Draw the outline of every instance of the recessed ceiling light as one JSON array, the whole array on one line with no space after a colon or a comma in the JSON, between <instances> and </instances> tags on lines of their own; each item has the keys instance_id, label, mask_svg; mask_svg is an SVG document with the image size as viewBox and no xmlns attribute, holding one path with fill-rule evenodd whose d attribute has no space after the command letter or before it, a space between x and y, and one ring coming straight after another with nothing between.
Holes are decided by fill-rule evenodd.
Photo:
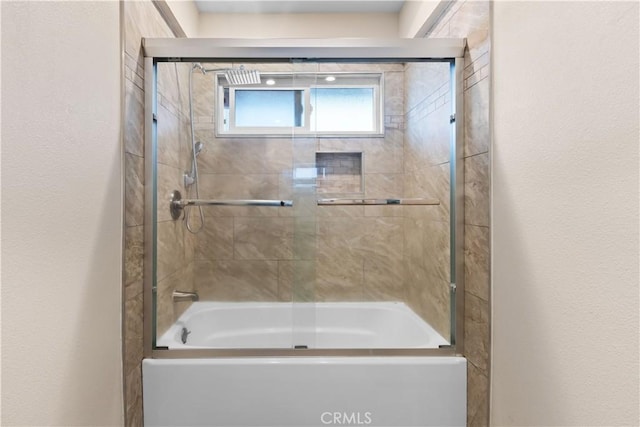
<instances>
[{"instance_id":1,"label":"recessed ceiling light","mask_svg":"<svg viewBox=\"0 0 640 427\"><path fill-rule=\"evenodd\" d=\"M335 76L329 76L325 77L325 79L327 82L332 82L336 80Z\"/></svg>"},{"instance_id":2,"label":"recessed ceiling light","mask_svg":"<svg viewBox=\"0 0 640 427\"><path fill-rule=\"evenodd\" d=\"M270 86L273 85L275 85L275 80L273 79L267 79L265 83Z\"/></svg>"}]
</instances>

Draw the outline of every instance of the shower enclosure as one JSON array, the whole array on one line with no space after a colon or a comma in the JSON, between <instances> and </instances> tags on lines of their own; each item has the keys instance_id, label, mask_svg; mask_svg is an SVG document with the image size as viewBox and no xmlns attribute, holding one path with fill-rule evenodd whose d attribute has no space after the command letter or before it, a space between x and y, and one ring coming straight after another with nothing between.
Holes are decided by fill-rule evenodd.
<instances>
[{"instance_id":1,"label":"shower enclosure","mask_svg":"<svg viewBox=\"0 0 640 427\"><path fill-rule=\"evenodd\" d=\"M192 371L194 381L209 374L220 385L220 366L228 374L230 359L245 373L248 363L272 362L292 364L295 378L315 382L329 374L346 378L364 368L354 383L383 371L378 364L401 367L380 381L407 383L417 371L438 378L437 390L464 385L463 330L463 174L461 161L463 40L265 40L146 39L145 48L146 181L145 218L145 393L173 384L178 396L199 388L179 381L190 375L184 369L177 380L165 367L181 360L199 360L186 369L213 362L207 369ZM354 424L388 425L394 415L364 407L303 413L290 424L282 418L237 421L240 409L223 414L227 404L216 409L219 425L297 425ZM423 414L436 423L458 424L460 413L435 400L436 390L413 393L415 401L433 400L432 405L403 425L424 425ZM215 424L203 421L146 410L168 396L145 396L145 416L150 423ZM321 368L296 369L322 355ZM322 400L323 391L313 388L314 401ZM466 397L457 391L453 400L457 406ZM331 393L347 385L331 383ZM270 381L257 372L253 380ZM389 399L399 392L391 386Z\"/></svg>"}]
</instances>

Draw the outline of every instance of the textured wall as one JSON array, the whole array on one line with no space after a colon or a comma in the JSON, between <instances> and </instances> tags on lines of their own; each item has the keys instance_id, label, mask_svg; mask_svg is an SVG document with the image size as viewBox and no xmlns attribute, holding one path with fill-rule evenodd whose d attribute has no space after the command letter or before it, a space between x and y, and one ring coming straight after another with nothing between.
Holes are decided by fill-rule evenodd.
<instances>
[{"instance_id":1,"label":"textured wall","mask_svg":"<svg viewBox=\"0 0 640 427\"><path fill-rule=\"evenodd\" d=\"M393 13L370 13L366 14L350 13L343 14L335 13L313 13L295 14L261 13L257 10L255 14L219 14L205 13L201 14L198 24L198 37L231 38L311 38L362 37L382 38L387 37L392 38L398 36L398 16Z\"/></svg>"},{"instance_id":2,"label":"textured wall","mask_svg":"<svg viewBox=\"0 0 640 427\"><path fill-rule=\"evenodd\" d=\"M121 350L121 321L122 197L121 178L119 4L115 2L2 2L2 400L2 425L20 426L120 425L123 421Z\"/></svg>"},{"instance_id":3,"label":"textured wall","mask_svg":"<svg viewBox=\"0 0 640 427\"><path fill-rule=\"evenodd\" d=\"M639 313L638 175L639 143L639 6L637 2L496 2L494 6L494 124L493 213L493 310L492 421L494 425L640 426L639 411L638 331Z\"/></svg>"}]
</instances>

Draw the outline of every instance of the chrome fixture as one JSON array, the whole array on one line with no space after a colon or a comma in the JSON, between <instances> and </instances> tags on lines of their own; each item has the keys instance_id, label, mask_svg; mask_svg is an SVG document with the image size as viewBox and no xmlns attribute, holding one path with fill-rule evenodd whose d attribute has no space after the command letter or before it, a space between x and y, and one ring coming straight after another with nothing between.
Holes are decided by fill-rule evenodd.
<instances>
[{"instance_id":1,"label":"chrome fixture","mask_svg":"<svg viewBox=\"0 0 640 427\"><path fill-rule=\"evenodd\" d=\"M273 207L293 207L293 200L255 199L218 199L214 200L194 199L182 199L181 193L176 189L171 195L170 200L170 210L172 218L175 220L179 219L184 208L192 206L202 207L203 206L250 206Z\"/></svg>"},{"instance_id":2,"label":"chrome fixture","mask_svg":"<svg viewBox=\"0 0 640 427\"><path fill-rule=\"evenodd\" d=\"M250 70L245 68L244 65L234 68L205 69L200 63L194 63L193 70L199 70L205 75L210 72L222 72L228 83L233 86L255 84L261 84L261 79L260 74L258 70Z\"/></svg>"},{"instance_id":3,"label":"chrome fixture","mask_svg":"<svg viewBox=\"0 0 640 427\"><path fill-rule=\"evenodd\" d=\"M173 302L194 301L199 301L199 296L197 292L174 290L172 294L172 298Z\"/></svg>"},{"instance_id":4,"label":"chrome fixture","mask_svg":"<svg viewBox=\"0 0 640 427\"><path fill-rule=\"evenodd\" d=\"M439 205L440 203L438 199L416 198L398 198L376 199L361 199L339 198L332 198L328 199L317 199L317 205Z\"/></svg>"},{"instance_id":5,"label":"chrome fixture","mask_svg":"<svg viewBox=\"0 0 640 427\"><path fill-rule=\"evenodd\" d=\"M187 342L188 335L192 332L186 329L188 328L184 327L183 327L181 331L181 342L184 344L188 343Z\"/></svg>"},{"instance_id":6,"label":"chrome fixture","mask_svg":"<svg viewBox=\"0 0 640 427\"><path fill-rule=\"evenodd\" d=\"M197 170L196 159L202 150L204 145L200 140L194 144L191 171L185 171L184 176L184 184L186 188L195 183L197 177L196 170Z\"/></svg>"}]
</instances>

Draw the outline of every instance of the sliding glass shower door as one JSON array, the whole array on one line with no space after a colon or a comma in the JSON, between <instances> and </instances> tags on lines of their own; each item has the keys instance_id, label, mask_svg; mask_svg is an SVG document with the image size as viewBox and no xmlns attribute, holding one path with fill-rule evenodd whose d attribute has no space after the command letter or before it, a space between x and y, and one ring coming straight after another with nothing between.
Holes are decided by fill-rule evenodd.
<instances>
[{"instance_id":1,"label":"sliding glass shower door","mask_svg":"<svg viewBox=\"0 0 640 427\"><path fill-rule=\"evenodd\" d=\"M257 355L334 350L354 354L365 351L431 350L454 345L460 331L458 322L462 230L460 226L461 172L458 165L460 128L459 64L452 60L338 58L241 60L229 59L153 63L155 84L148 100L153 112L149 127L153 143L149 200L152 274L147 308L152 324L153 348L217 354L239 351ZM257 80L233 81L237 74L259 76Z\"/></svg>"}]
</instances>

